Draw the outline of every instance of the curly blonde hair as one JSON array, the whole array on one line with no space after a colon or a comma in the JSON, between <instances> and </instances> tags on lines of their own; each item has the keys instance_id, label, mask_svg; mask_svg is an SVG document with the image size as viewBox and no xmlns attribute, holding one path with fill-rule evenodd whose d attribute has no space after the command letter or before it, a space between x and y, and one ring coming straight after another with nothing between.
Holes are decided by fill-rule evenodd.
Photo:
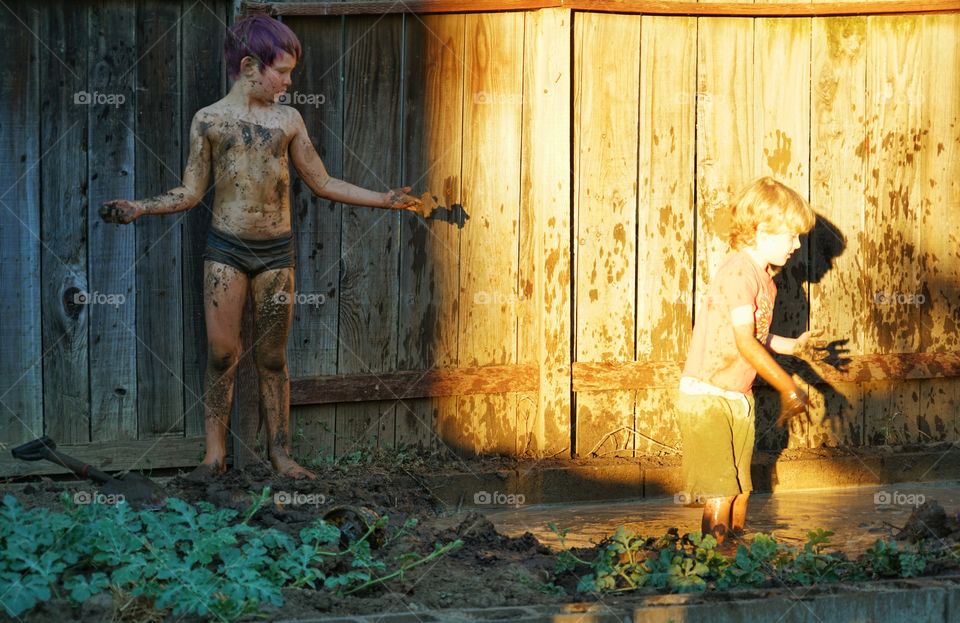
<instances>
[{"instance_id":1,"label":"curly blonde hair","mask_svg":"<svg viewBox=\"0 0 960 623\"><path fill-rule=\"evenodd\" d=\"M801 234L809 232L815 224L816 216L806 200L795 191L770 177L760 177L744 187L730 203L731 221L729 233L729 244L734 251L754 244L758 228L773 232L787 231Z\"/></svg>"}]
</instances>

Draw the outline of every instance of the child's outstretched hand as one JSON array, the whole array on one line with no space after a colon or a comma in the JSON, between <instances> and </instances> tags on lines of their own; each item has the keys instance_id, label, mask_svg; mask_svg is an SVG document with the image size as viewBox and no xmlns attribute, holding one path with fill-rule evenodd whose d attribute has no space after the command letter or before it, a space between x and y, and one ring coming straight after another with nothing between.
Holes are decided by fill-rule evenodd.
<instances>
[{"instance_id":1,"label":"child's outstretched hand","mask_svg":"<svg viewBox=\"0 0 960 623\"><path fill-rule=\"evenodd\" d=\"M396 189L392 189L385 193L387 207L397 209L409 210L416 212L421 204L420 200L416 197L407 194L413 189L410 187L403 187Z\"/></svg>"},{"instance_id":2,"label":"child's outstretched hand","mask_svg":"<svg viewBox=\"0 0 960 623\"><path fill-rule=\"evenodd\" d=\"M823 329L819 330L812 330L802 333L796 340L792 354L797 357L810 361L816 361L823 360L827 355L827 344L825 340L821 339L824 333Z\"/></svg>"},{"instance_id":3,"label":"child's outstretched hand","mask_svg":"<svg viewBox=\"0 0 960 623\"><path fill-rule=\"evenodd\" d=\"M104 202L100 208L99 213L102 219L107 223L127 224L139 218L142 214L142 208L135 202L121 199Z\"/></svg>"}]
</instances>

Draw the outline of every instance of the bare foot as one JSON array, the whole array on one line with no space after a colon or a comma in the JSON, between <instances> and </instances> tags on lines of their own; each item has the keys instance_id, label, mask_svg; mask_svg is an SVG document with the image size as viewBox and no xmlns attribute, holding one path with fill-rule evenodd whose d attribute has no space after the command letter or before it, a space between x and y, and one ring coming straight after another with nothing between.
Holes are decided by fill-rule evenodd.
<instances>
[{"instance_id":1,"label":"bare foot","mask_svg":"<svg viewBox=\"0 0 960 623\"><path fill-rule=\"evenodd\" d=\"M271 462L276 472L281 475L291 477L297 480L305 479L316 480L317 478L316 474L300 465L296 462L288 457L272 457Z\"/></svg>"},{"instance_id":2,"label":"bare foot","mask_svg":"<svg viewBox=\"0 0 960 623\"><path fill-rule=\"evenodd\" d=\"M202 463L193 470L183 477L186 481L204 484L209 482L226 471L226 467L221 460L213 460L215 461Z\"/></svg>"}]
</instances>

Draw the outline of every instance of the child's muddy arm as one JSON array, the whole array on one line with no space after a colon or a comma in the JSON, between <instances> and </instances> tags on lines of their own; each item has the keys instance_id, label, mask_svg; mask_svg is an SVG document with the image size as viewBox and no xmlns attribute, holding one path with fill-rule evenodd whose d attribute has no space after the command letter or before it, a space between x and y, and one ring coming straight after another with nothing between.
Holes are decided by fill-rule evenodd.
<instances>
[{"instance_id":1,"label":"child's muddy arm","mask_svg":"<svg viewBox=\"0 0 960 623\"><path fill-rule=\"evenodd\" d=\"M204 124L198 119L199 113L193 119L190 135L190 150L181 185L162 194L151 198L131 201L122 199L105 202L99 211L101 216L106 222L121 223L129 223L143 215L166 214L187 210L195 206L202 198L209 178L210 158L210 145L203 131Z\"/></svg>"},{"instance_id":2,"label":"child's muddy arm","mask_svg":"<svg viewBox=\"0 0 960 623\"><path fill-rule=\"evenodd\" d=\"M192 121L190 133L190 148L181 186L170 190L163 194L140 202L143 207L144 214L164 214L182 211L190 209L197 205L202 199L208 183L211 159L211 151L209 142L205 134L206 125L200 118L199 112Z\"/></svg>"},{"instance_id":3,"label":"child's muddy arm","mask_svg":"<svg viewBox=\"0 0 960 623\"><path fill-rule=\"evenodd\" d=\"M733 328L737 347L740 353L757 371L760 376L781 393L797 390L797 386L790 375L775 361L770 353L755 337L755 329L753 324L735 324Z\"/></svg>"},{"instance_id":4,"label":"child's muddy arm","mask_svg":"<svg viewBox=\"0 0 960 623\"><path fill-rule=\"evenodd\" d=\"M776 354L792 355L797 341L796 339L772 334L768 335L767 347Z\"/></svg>"},{"instance_id":5,"label":"child's muddy arm","mask_svg":"<svg viewBox=\"0 0 960 623\"><path fill-rule=\"evenodd\" d=\"M405 194L411 189L392 190L385 193L369 190L330 176L310 139L301 116L296 112L296 121L297 132L291 143L290 150L292 161L299 175L313 192L318 196L335 201L361 206L384 208L413 209L420 204L418 200Z\"/></svg>"},{"instance_id":6,"label":"child's muddy arm","mask_svg":"<svg viewBox=\"0 0 960 623\"><path fill-rule=\"evenodd\" d=\"M790 355L810 360L823 359L822 351L826 350L826 346L822 339L824 330L810 330L803 333L797 338L791 338L770 334L768 340L768 347L777 354Z\"/></svg>"},{"instance_id":7,"label":"child's muddy arm","mask_svg":"<svg viewBox=\"0 0 960 623\"><path fill-rule=\"evenodd\" d=\"M807 411L809 401L805 392L799 388L792 378L773 358L767 348L756 339L754 323L734 324L733 328L737 347L741 355L757 370L758 374L780 393L780 412L776 421L777 426L783 426L791 419Z\"/></svg>"}]
</instances>

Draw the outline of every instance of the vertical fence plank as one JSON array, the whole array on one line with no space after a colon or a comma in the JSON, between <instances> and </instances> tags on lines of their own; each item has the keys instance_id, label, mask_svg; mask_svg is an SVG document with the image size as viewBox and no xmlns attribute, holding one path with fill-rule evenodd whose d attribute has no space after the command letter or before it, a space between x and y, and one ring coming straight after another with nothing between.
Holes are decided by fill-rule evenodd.
<instances>
[{"instance_id":1,"label":"vertical fence plank","mask_svg":"<svg viewBox=\"0 0 960 623\"><path fill-rule=\"evenodd\" d=\"M335 374L337 370L341 232L341 204L316 197L298 176L293 178L291 198L297 242L296 292L299 296L295 311L288 352L290 377ZM330 175L341 178L343 171L343 86L342 81L343 17L293 18L284 20L302 41L303 55L291 92L302 97L290 99L292 104L300 111L312 140ZM291 410L298 439L297 451L301 456L332 457L335 452L336 407L332 405L300 406Z\"/></svg>"},{"instance_id":2,"label":"vertical fence plank","mask_svg":"<svg viewBox=\"0 0 960 623\"><path fill-rule=\"evenodd\" d=\"M88 221L90 351L91 417L91 439L97 442L137 438L136 353L137 352L135 274L126 270L135 260L135 227L106 224L95 214ZM134 197L134 149L136 128L133 88L137 70L135 40L135 7L104 1L93 3L90 24L91 61L89 120L89 183L90 209L95 212L105 200ZM123 304L109 305L105 297L112 297Z\"/></svg>"},{"instance_id":3,"label":"vertical fence plank","mask_svg":"<svg viewBox=\"0 0 960 623\"><path fill-rule=\"evenodd\" d=\"M645 16L642 23L640 88L638 252L637 259L637 359L649 361L676 361L685 359L692 330L694 255L694 171L697 22L695 18ZM637 430L651 439L637 437L637 454L658 454L664 449L649 439L673 448L679 444L679 436L674 416L674 388L666 389L642 389L637 392L636 410Z\"/></svg>"},{"instance_id":4,"label":"vertical fence plank","mask_svg":"<svg viewBox=\"0 0 960 623\"><path fill-rule=\"evenodd\" d=\"M866 351L870 353L916 352L919 345L919 306L909 299L919 293L919 209L921 196L919 168L922 145L928 138L921 122L921 99L923 95L922 52L922 22L917 16L873 17L867 19L867 95L869 110L867 139L869 146L865 195L866 199L865 240L862 249L868 296L867 315ZM897 444L915 441L917 419L920 413L917 381L889 382L864 383L864 408L867 415L866 434L871 444Z\"/></svg>"},{"instance_id":5,"label":"vertical fence plank","mask_svg":"<svg viewBox=\"0 0 960 623\"><path fill-rule=\"evenodd\" d=\"M804 18L790 19L755 19L754 60L754 109L757 173L772 176L809 200L810 90L811 20ZM808 318L808 301L804 286L808 279L808 260L809 245L805 237L802 247L775 278L778 288L772 333L794 338L806 330ZM772 388L755 389L757 410L756 418L758 433L764 445L769 448L771 440L763 438L780 434L775 429L778 401ZM806 432L801 424L795 423L788 429L787 445L791 447L807 445Z\"/></svg>"},{"instance_id":6,"label":"vertical fence plank","mask_svg":"<svg viewBox=\"0 0 960 623\"><path fill-rule=\"evenodd\" d=\"M582 39L582 50L574 71L580 76L575 101L575 116L579 138L575 209L578 215L576 277L576 360L581 361L632 361L635 356L635 313L637 186L637 143L641 16L577 14L577 39ZM576 454L586 455L609 433L621 427L634 428L634 391L614 391L599 393L578 393L576 400ZM598 452L612 452L633 455L633 436L627 431L610 438Z\"/></svg>"},{"instance_id":7,"label":"vertical fence plank","mask_svg":"<svg viewBox=\"0 0 960 623\"><path fill-rule=\"evenodd\" d=\"M729 250L727 239L727 201L756 174L756 147L753 102L753 20L736 18L698 18L697 191L697 264L695 308L699 306L716 269Z\"/></svg>"},{"instance_id":8,"label":"vertical fence plank","mask_svg":"<svg viewBox=\"0 0 960 623\"><path fill-rule=\"evenodd\" d=\"M77 303L76 295L87 290L85 229L87 214L87 108L75 101L74 97L87 88L87 22L89 11L85 8L69 8L62 0L50 8L39 36L49 45L40 49L41 121L41 152L46 153L41 173L41 205L44 244L41 250L43 343L48 345L43 352L43 409L45 414L43 431L60 444L80 444L89 442L90 410L88 354L87 307Z\"/></svg>"},{"instance_id":9,"label":"vertical fence plank","mask_svg":"<svg viewBox=\"0 0 960 623\"><path fill-rule=\"evenodd\" d=\"M202 201L184 216L182 227L182 274L183 333L184 427L187 436L202 435L204 430L204 378L206 362L206 332L204 324L202 285L203 271L203 253L213 205L213 173L211 172L209 188ZM195 113L220 98L224 92L222 82L225 71L223 60L223 43L227 24L224 4L215 0L186 0L182 3L181 54L183 86L180 93L181 123L178 129L181 140L181 160L185 161L189 147L188 137L190 124Z\"/></svg>"},{"instance_id":10,"label":"vertical fence plank","mask_svg":"<svg viewBox=\"0 0 960 623\"><path fill-rule=\"evenodd\" d=\"M402 15L376 17L353 17L347 20L345 30L344 176L348 181L380 191L398 185L401 170L400 109L402 46ZM339 352L339 373L377 372L394 369L397 358L398 296L399 218L417 218L413 215L378 209L350 207L342 211L342 254L343 268L340 279ZM394 445L396 411L391 400L375 403L337 406L336 435L350 447L376 446L390 447Z\"/></svg>"},{"instance_id":11,"label":"vertical fence plank","mask_svg":"<svg viewBox=\"0 0 960 623\"><path fill-rule=\"evenodd\" d=\"M538 456L569 455L571 394L570 379L571 338L570 307L571 254L570 217L570 142L571 50L572 12L561 9L546 9L525 14L525 25L522 145L520 278L521 308L518 318L519 344L518 363L538 364L540 377L539 391L521 395L518 404L518 452Z\"/></svg>"},{"instance_id":12,"label":"vertical fence plank","mask_svg":"<svg viewBox=\"0 0 960 623\"><path fill-rule=\"evenodd\" d=\"M924 43L922 71L925 76L920 104L926 117L922 129L929 132L922 144L920 183L921 203L918 207L921 214L920 291L925 298L920 305L921 351L936 352L959 349L957 323L960 318L960 219L960 44L960 14L924 17ZM919 383L921 409L917 422L917 441L921 443L957 439L958 388L957 379L931 379Z\"/></svg>"},{"instance_id":13,"label":"vertical fence plank","mask_svg":"<svg viewBox=\"0 0 960 623\"><path fill-rule=\"evenodd\" d=\"M13 443L27 440L43 433L43 395L41 367L41 326L39 310L41 299L40 269L41 247L39 195L40 188L39 117L38 40L33 33L37 32L41 15L19 2L5 8L0 43L4 61L0 74L0 101L5 102L0 109L0 285L0 406L0 422L4 430L3 441Z\"/></svg>"},{"instance_id":14,"label":"vertical fence plank","mask_svg":"<svg viewBox=\"0 0 960 623\"><path fill-rule=\"evenodd\" d=\"M865 140L867 105L865 95L866 63L866 17L814 18L813 23L813 42L811 135L812 139L810 199L819 221L811 238L810 328L823 330L827 340L846 340L845 346L853 356L864 354L864 330L868 300L861 257L864 221L864 190L867 154ZM812 392L816 407L807 438L811 447L848 445L857 447L863 443L863 411L860 384L839 383L830 387L820 386L820 392Z\"/></svg>"},{"instance_id":15,"label":"vertical fence plank","mask_svg":"<svg viewBox=\"0 0 960 623\"><path fill-rule=\"evenodd\" d=\"M413 185L416 191L426 191L437 197L441 205L449 208L460 201L462 152L463 42L465 19L463 15L425 15L408 17L405 27L404 109L404 183ZM459 266L460 229L446 221L403 218L401 223L400 290L398 368L416 370L455 366L457 362ZM404 400L397 406L397 443L429 447L435 446L443 423L457 417L455 397Z\"/></svg>"},{"instance_id":16,"label":"vertical fence plank","mask_svg":"<svg viewBox=\"0 0 960 623\"><path fill-rule=\"evenodd\" d=\"M465 79L463 133L463 203L471 218L461 235L461 250L458 345L460 366L516 363L516 323L521 120L523 17L522 13L468 14L465 26ZM489 453L514 453L516 446L515 400L504 395L462 396L457 403L461 429L454 432L447 438L466 452Z\"/></svg>"},{"instance_id":17,"label":"vertical fence plank","mask_svg":"<svg viewBox=\"0 0 960 623\"><path fill-rule=\"evenodd\" d=\"M138 340L137 355L137 386L139 439L183 434L183 340L181 252L181 225L185 214L146 217L137 222L135 266L123 269L136 275L137 293L136 315ZM136 145L136 196L146 198L180 185L182 141L188 140L181 135L180 89L182 84L179 62L181 6L142 0L138 5L137 51L141 57L138 63L136 101L138 137Z\"/></svg>"}]
</instances>

